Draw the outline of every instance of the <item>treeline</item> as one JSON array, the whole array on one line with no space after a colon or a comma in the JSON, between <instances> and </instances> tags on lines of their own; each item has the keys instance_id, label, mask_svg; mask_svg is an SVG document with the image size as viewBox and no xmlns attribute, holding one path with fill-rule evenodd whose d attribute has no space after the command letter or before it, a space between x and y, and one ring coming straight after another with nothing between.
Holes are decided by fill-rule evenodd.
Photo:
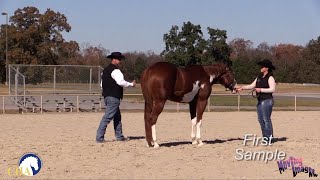
<instances>
[{"instance_id":1,"label":"treeline","mask_svg":"<svg viewBox=\"0 0 320 180\"><path fill-rule=\"evenodd\" d=\"M228 43L233 50L231 54L230 58L233 62L233 68L236 74L237 79L239 79L239 82L246 83L250 83L258 71L259 73L259 68L256 64L256 62L262 59L267 58L273 61L273 62L276 67L276 71L273 72L277 82L288 83L313 83L320 84L320 36L318 39L309 41L306 46L301 46L290 44L281 44L270 46L266 43L262 43L255 48L252 47L253 43L251 41L242 39L236 39Z\"/></svg>"},{"instance_id":2,"label":"treeline","mask_svg":"<svg viewBox=\"0 0 320 180\"><path fill-rule=\"evenodd\" d=\"M163 37L165 48L159 55L153 52L124 52L126 59L122 63L121 68L128 80L139 80L141 72L147 67L152 64L159 61L167 61L182 67L192 64L210 64L220 62L229 63L234 71L238 82L241 83L250 83L256 76L259 71L256 62L262 59L267 58L273 61L277 69L274 73L277 82L298 83L315 83L320 84L320 35L316 40L311 40L305 46L301 46L290 44L285 44L269 45L264 42L255 47L251 41L240 38L227 42L227 31L208 27L205 32L209 35L205 36L200 25L195 25L190 22L185 22L181 27L174 25ZM26 8L16 10L13 16L11 16L9 25L2 24L0 31L0 82L5 83L6 37L6 27L8 31L8 58L9 64L14 64L71 65L93 65L105 67L110 61L105 57L112 52L103 47L86 44L79 45L76 41L67 41L63 38L62 33L71 31L71 27L68 23L66 17L62 14L49 9L42 14L34 7L24 7Z\"/></svg>"}]
</instances>

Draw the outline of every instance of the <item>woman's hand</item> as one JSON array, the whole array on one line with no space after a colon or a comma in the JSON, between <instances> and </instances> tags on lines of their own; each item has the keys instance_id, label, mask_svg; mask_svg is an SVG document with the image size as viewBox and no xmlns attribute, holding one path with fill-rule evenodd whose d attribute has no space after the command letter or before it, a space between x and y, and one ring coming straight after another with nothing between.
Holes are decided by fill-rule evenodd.
<instances>
[{"instance_id":1,"label":"woman's hand","mask_svg":"<svg viewBox=\"0 0 320 180\"><path fill-rule=\"evenodd\" d=\"M238 92L242 90L244 89L240 86L238 86L234 89Z\"/></svg>"}]
</instances>

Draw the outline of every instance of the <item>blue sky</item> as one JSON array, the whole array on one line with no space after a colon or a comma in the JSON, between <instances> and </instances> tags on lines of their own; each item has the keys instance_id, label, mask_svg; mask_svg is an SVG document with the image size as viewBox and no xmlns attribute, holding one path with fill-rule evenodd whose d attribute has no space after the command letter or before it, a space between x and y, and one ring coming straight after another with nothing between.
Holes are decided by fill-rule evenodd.
<instances>
[{"instance_id":1,"label":"blue sky","mask_svg":"<svg viewBox=\"0 0 320 180\"><path fill-rule=\"evenodd\" d=\"M150 50L159 53L164 49L163 35L169 31L172 25L182 26L183 22L191 21L192 23L201 25L203 31L206 35L206 28L209 27L227 30L228 42L236 38L243 38L247 40L251 40L256 46L265 41L270 45L282 43L290 43L298 45L305 45L312 39L316 39L320 34L320 1L314 0L201 0L72 0L0 0L0 12L7 11L11 17L17 8L22 8L26 6L35 6L43 13L48 8L66 15L72 28L70 33L65 34L66 40L76 40L80 45L87 43L96 46L101 46L111 51L120 51L124 52L133 51L141 51L145 52ZM5 24L5 17L1 15L0 24Z\"/></svg>"}]
</instances>

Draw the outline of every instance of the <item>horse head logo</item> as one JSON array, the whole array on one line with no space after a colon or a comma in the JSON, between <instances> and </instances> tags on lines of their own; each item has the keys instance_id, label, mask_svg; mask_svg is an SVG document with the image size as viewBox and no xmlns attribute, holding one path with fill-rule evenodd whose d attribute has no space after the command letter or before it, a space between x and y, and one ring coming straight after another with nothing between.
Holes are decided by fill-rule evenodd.
<instances>
[{"instance_id":1,"label":"horse head logo","mask_svg":"<svg viewBox=\"0 0 320 180\"><path fill-rule=\"evenodd\" d=\"M19 168L22 172L24 175L29 176L33 176L37 174L40 170L42 165L41 160L36 154L31 153L29 154L25 154L20 160Z\"/></svg>"}]
</instances>

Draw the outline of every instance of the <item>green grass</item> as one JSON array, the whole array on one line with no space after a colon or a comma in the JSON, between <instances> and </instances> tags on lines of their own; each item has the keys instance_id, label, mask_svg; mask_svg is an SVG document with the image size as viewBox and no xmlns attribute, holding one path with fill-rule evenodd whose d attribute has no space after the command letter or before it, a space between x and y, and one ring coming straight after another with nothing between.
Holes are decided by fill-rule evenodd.
<instances>
[{"instance_id":1,"label":"green grass","mask_svg":"<svg viewBox=\"0 0 320 180\"><path fill-rule=\"evenodd\" d=\"M216 96L212 95L210 98L210 105L219 106L237 106L238 104L238 96L228 95L220 96ZM291 97L274 97L274 106L277 107L290 107L295 105L295 101L294 96L289 96ZM316 107L320 107L320 100L318 99L297 97L297 106ZM256 99L251 96L247 95L244 95L240 97L240 106L256 106L257 102L257 99Z\"/></svg>"},{"instance_id":2,"label":"green grass","mask_svg":"<svg viewBox=\"0 0 320 180\"><path fill-rule=\"evenodd\" d=\"M238 96L236 95L212 95L209 100L210 102L210 106L238 106ZM294 107L295 103L294 95L289 97L274 97L274 107ZM320 107L320 100L318 99L297 97L297 106L314 107ZM240 106L256 106L257 102L257 99L252 97L251 95L244 95L240 96ZM143 96L139 95L125 95L124 98L125 101L137 103L142 103L145 101L144 100Z\"/></svg>"},{"instance_id":3,"label":"green grass","mask_svg":"<svg viewBox=\"0 0 320 180\"><path fill-rule=\"evenodd\" d=\"M231 95L230 91L225 91L225 89L222 85L214 84L213 87L213 94L224 94L223 96L215 95L210 96L210 105L217 106L238 106L238 95ZM320 86L305 86L294 84L280 84L276 86L276 93L289 93L294 95L295 93L320 93ZM307 98L297 97L297 106L316 107L320 107L320 102L319 98ZM282 98L275 97L275 107L291 107L295 105L294 96L289 97L280 97ZM257 100L250 95L246 95L250 91L242 91L240 99L240 106L256 106ZM124 100L131 102L140 103L144 102L143 96L139 95L132 95L128 96L124 96ZM124 94L142 94L140 84L139 84L134 88L124 88ZM74 90L74 86L69 85L69 86L58 83L57 86L65 89L57 89L62 92L70 88ZM6 86L0 84L0 95L8 95L8 90ZM42 91L46 88L34 88L27 86L31 90L35 90ZM84 87L87 88L88 84L77 84L77 87L82 88Z\"/></svg>"}]
</instances>

